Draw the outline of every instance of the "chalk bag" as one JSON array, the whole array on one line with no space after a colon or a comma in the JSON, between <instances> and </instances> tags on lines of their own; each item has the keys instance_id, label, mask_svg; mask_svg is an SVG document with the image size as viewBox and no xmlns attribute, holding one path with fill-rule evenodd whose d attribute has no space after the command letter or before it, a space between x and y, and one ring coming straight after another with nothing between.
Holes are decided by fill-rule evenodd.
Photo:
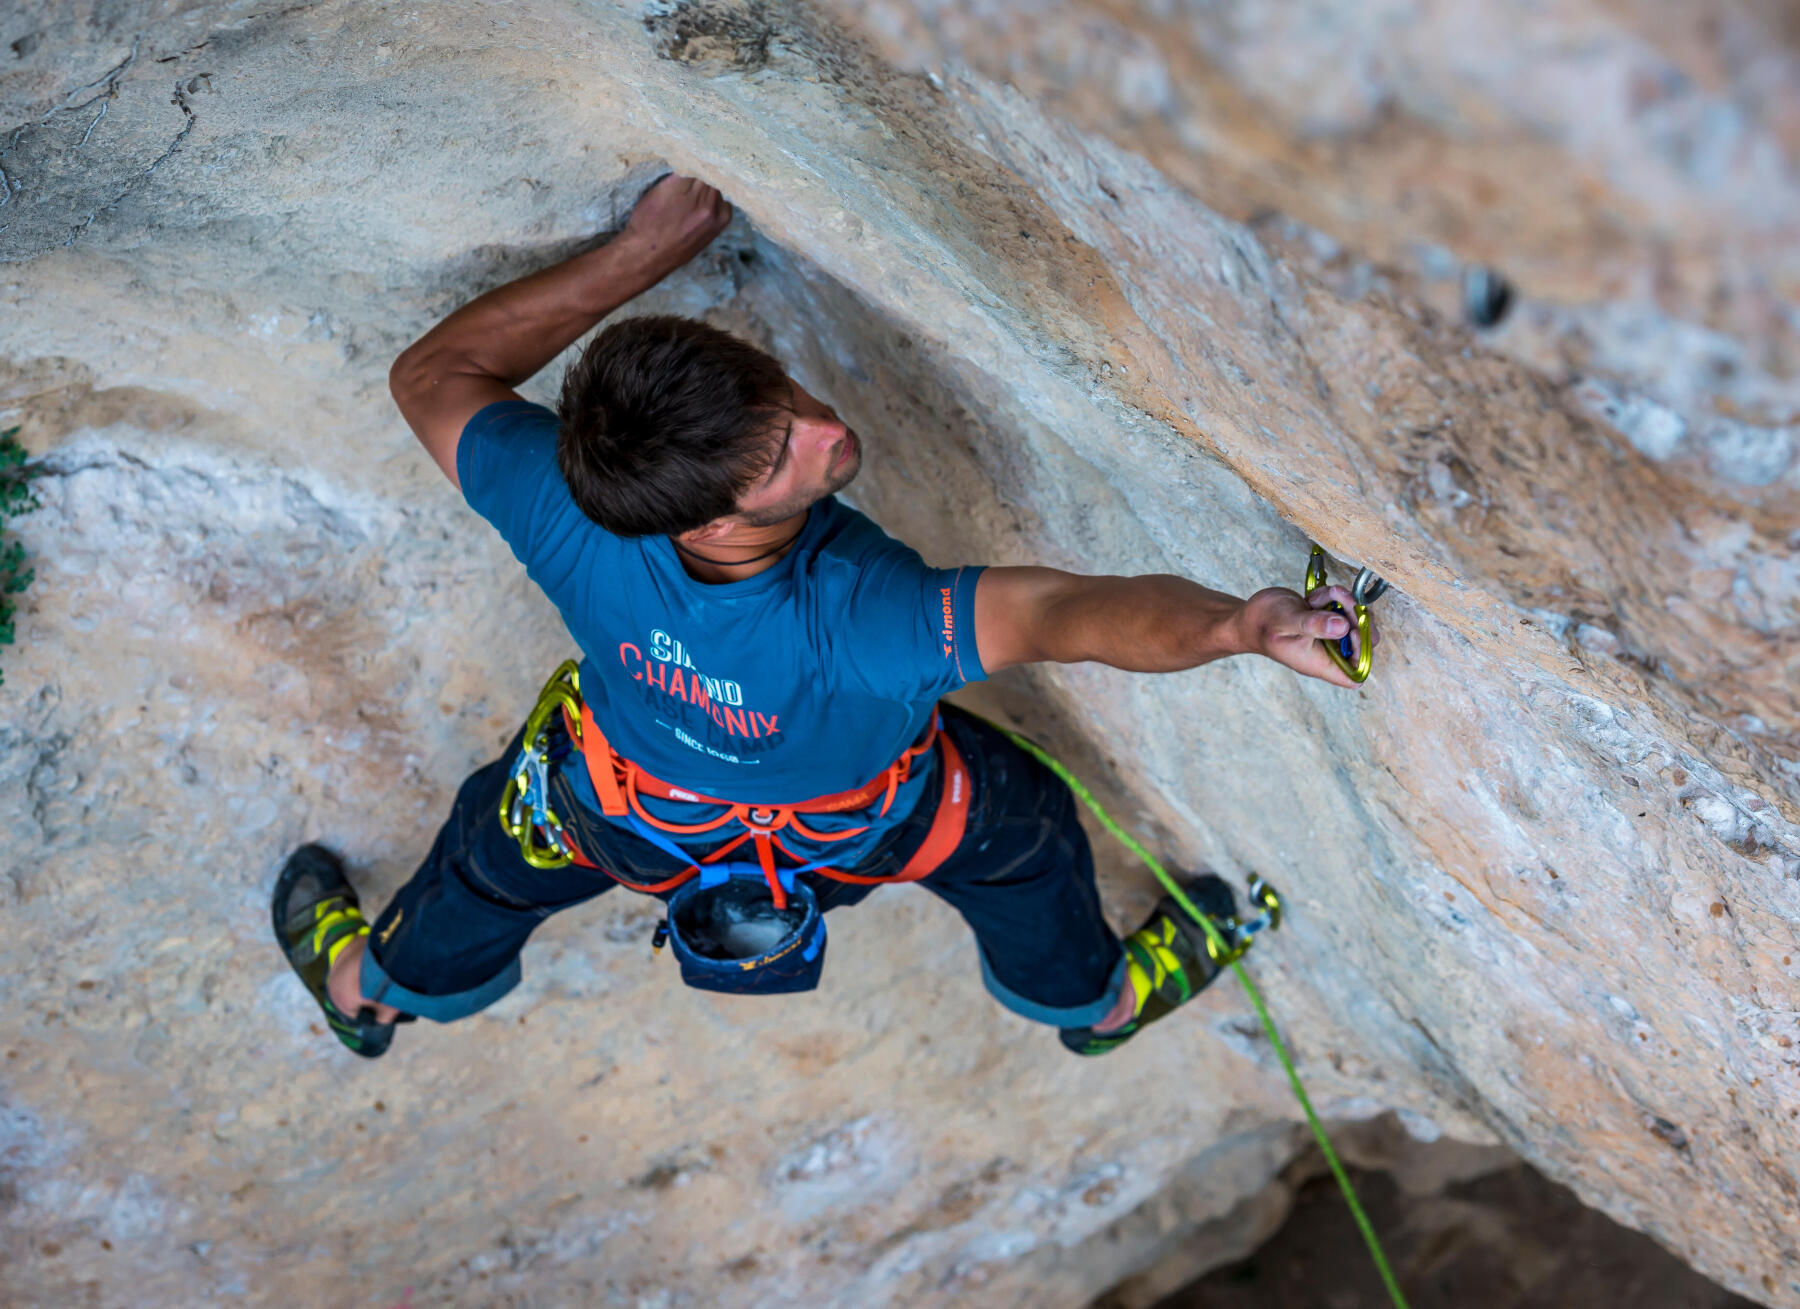
<instances>
[{"instance_id":1,"label":"chalk bag","mask_svg":"<svg viewBox=\"0 0 1800 1309\"><path fill-rule=\"evenodd\" d=\"M667 902L669 940L686 985L703 990L743 994L784 994L813 990L819 982L826 943L826 927L813 890L793 876L793 869L779 873L788 902L786 908L777 908L760 866L749 863L702 865L698 876L677 889Z\"/></svg>"}]
</instances>

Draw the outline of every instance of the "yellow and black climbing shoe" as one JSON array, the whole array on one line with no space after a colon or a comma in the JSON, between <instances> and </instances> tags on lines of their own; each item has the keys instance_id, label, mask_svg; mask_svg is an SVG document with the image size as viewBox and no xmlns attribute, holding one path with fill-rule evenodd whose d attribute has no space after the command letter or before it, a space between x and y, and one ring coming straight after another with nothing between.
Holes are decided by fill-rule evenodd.
<instances>
[{"instance_id":1,"label":"yellow and black climbing shoe","mask_svg":"<svg viewBox=\"0 0 1800 1309\"><path fill-rule=\"evenodd\" d=\"M356 1017L347 1017L331 1002L326 985L331 965L351 941L370 932L362 916L356 896L337 857L319 845L305 845L292 854L279 875L272 894L272 924L277 943L313 999L320 1006L333 1033L352 1052L372 1059L387 1051L395 1026L374 1021L372 1009L362 1009Z\"/></svg>"},{"instance_id":2,"label":"yellow and black climbing shoe","mask_svg":"<svg viewBox=\"0 0 1800 1309\"><path fill-rule=\"evenodd\" d=\"M1080 1055L1102 1055L1127 1041L1139 1031L1191 999L1213 981L1222 970L1209 951L1206 930L1170 897L1161 898L1146 923L1122 942L1127 962L1127 975L1137 1004L1132 1018L1119 1028L1099 1034L1091 1027L1061 1029L1060 1037L1065 1047ZM1208 873L1182 878L1182 889L1190 901L1218 926L1227 941L1232 940L1236 929L1236 902L1230 886L1216 875Z\"/></svg>"}]
</instances>

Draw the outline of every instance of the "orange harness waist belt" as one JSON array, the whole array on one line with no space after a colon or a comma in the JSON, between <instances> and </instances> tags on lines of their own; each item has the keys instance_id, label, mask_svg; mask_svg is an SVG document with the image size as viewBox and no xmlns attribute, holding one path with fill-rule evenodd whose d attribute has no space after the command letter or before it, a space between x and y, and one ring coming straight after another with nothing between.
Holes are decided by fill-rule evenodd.
<instances>
[{"instance_id":1,"label":"orange harness waist belt","mask_svg":"<svg viewBox=\"0 0 1800 1309\"><path fill-rule=\"evenodd\" d=\"M866 876L823 866L808 870L841 882L869 885L920 880L936 870L959 844L965 832L971 791L967 766L949 736L940 730L940 716L936 711L924 736L867 784L858 788L787 805L761 805L736 802L696 793L655 778L612 748L584 702L577 722L572 720L571 705L562 707L566 728L581 750L603 812L610 817L631 816L653 828L676 835L694 835L720 830L735 822L744 829L736 837L669 879L653 884L636 884L589 860L571 846L569 853L574 863L603 871L630 889L653 894L672 890L698 874L702 864L716 864L750 841L777 908L786 908L787 900L773 856L777 850L798 864L805 862L781 840L785 830L801 839L825 843L848 839L868 831L867 825L836 832L820 832L803 823L800 815L847 812L866 809L880 801L879 815L886 814L917 760L935 746L940 749L944 776L938 807L923 843L899 872L887 877ZM693 824L672 823L652 815L641 802L643 797L723 807L724 812L709 821Z\"/></svg>"}]
</instances>

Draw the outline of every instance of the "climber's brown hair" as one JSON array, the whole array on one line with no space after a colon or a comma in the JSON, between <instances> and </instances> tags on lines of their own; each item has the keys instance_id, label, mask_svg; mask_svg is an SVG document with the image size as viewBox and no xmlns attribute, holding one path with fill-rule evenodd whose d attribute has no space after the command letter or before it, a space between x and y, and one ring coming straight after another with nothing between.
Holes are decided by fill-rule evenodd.
<instances>
[{"instance_id":1,"label":"climber's brown hair","mask_svg":"<svg viewBox=\"0 0 1800 1309\"><path fill-rule=\"evenodd\" d=\"M784 368L765 352L703 322L672 316L646 316L618 322L597 335L565 375L559 405L558 464L576 505L593 521L618 536L679 535L735 511L739 495L768 467L776 453L769 440L772 419L788 402L788 382Z\"/></svg>"}]
</instances>

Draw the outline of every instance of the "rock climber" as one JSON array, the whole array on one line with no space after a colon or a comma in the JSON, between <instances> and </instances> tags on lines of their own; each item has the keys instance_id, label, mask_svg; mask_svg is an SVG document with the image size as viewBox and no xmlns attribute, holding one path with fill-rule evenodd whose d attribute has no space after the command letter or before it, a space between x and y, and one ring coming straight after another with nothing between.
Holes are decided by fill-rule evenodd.
<instances>
[{"instance_id":1,"label":"rock climber","mask_svg":"<svg viewBox=\"0 0 1800 1309\"><path fill-rule=\"evenodd\" d=\"M765 352L705 323L667 316L625 318L597 333L565 375L556 411L523 400L514 390L616 310L692 259L726 228L733 210L712 186L670 174L648 188L614 239L461 306L396 358L389 381L402 416L470 507L496 529L559 611L583 655L578 671L563 670L503 756L466 779L424 863L370 924L337 856L315 844L293 853L271 896L275 936L336 1036L360 1056L382 1055L399 1021L462 1019L495 1002L520 981L522 947L544 919L622 884L678 903L684 888L753 887L781 912L852 905L882 883L915 880L957 909L974 933L985 987L1006 1009L1059 1030L1063 1044L1080 1055L1107 1052L1196 994L1217 974L1200 926L1167 897L1123 942L1104 920L1089 847L1067 786L993 726L939 698L1019 663L1095 661L1137 672L1176 672L1240 653L1264 656L1306 676L1350 686L1321 643L1346 636L1349 591L1265 589L1242 600L1173 576L1082 576L1043 567L933 567L835 496L858 475L861 438ZM1232 891L1210 874L1192 882L1204 913L1231 913ZM811 985L777 960L766 969L769 992ZM731 989L755 991L764 961L738 960ZM737 959L715 938L708 958Z\"/></svg>"}]
</instances>

